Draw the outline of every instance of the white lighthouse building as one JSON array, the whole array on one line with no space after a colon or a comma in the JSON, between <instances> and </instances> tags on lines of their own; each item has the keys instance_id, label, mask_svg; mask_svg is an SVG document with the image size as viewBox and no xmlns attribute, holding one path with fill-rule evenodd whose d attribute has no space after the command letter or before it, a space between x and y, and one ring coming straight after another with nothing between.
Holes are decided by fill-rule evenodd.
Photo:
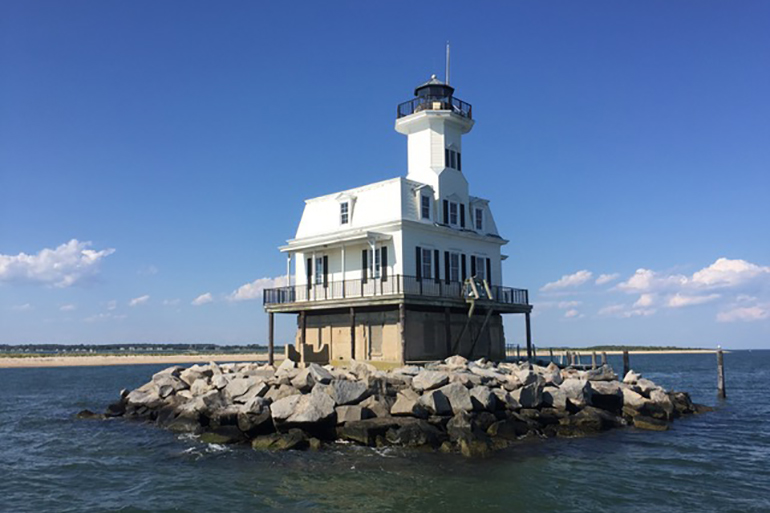
<instances>
[{"instance_id":1,"label":"white lighthouse building","mask_svg":"<svg viewBox=\"0 0 770 513\"><path fill-rule=\"evenodd\" d=\"M304 362L338 362L352 359L400 363L441 359L453 354L501 359L506 355L502 313L525 314L528 346L530 308L527 290L504 287L501 247L508 243L498 232L488 200L470 194L463 164L462 139L474 126L472 107L454 96L454 88L434 77L414 90L414 98L398 106L395 130L407 136L408 160L407 175L306 200L296 236L279 249L287 255L287 287L264 290L264 307L269 315L271 349L273 340L273 314L279 313L299 314L295 346L287 346L287 357Z\"/></svg>"}]
</instances>

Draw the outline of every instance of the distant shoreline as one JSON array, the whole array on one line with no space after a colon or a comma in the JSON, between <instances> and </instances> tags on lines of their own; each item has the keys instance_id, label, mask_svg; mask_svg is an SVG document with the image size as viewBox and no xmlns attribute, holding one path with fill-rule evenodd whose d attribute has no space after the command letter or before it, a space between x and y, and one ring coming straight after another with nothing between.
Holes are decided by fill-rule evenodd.
<instances>
[{"instance_id":1,"label":"distant shoreline","mask_svg":"<svg viewBox=\"0 0 770 513\"><path fill-rule=\"evenodd\" d=\"M241 362L246 361L267 362L267 352L263 353L221 354L137 355L80 355L64 356L60 355L46 356L0 357L0 368L35 368L58 367L93 366L135 365L160 364L186 364L215 362ZM705 349L678 349L674 350L629 350L629 354L714 354L717 350ZM550 357L549 351L538 350L537 355L539 359L546 359ZM608 355L622 355L622 350L596 351L599 356L603 351ZM595 351L574 349L570 350L584 356L589 355ZM276 360L283 360L283 351L276 351ZM562 356L566 352L562 350L554 350L554 356ZM524 349L521 354L526 354Z\"/></svg>"}]
</instances>

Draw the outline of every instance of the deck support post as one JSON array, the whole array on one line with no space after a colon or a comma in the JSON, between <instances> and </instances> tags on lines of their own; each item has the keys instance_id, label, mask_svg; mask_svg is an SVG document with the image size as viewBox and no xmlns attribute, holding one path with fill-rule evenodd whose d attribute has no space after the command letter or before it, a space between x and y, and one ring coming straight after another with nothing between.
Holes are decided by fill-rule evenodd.
<instances>
[{"instance_id":1,"label":"deck support post","mask_svg":"<svg viewBox=\"0 0 770 513\"><path fill-rule=\"evenodd\" d=\"M601 362L602 366L607 365L607 354L606 352L602 352L601 355Z\"/></svg>"},{"instance_id":2,"label":"deck support post","mask_svg":"<svg viewBox=\"0 0 770 513\"><path fill-rule=\"evenodd\" d=\"M532 343L531 332L530 313L526 311L525 316L526 333L527 353L527 360L531 362L532 356Z\"/></svg>"},{"instance_id":3,"label":"deck support post","mask_svg":"<svg viewBox=\"0 0 770 513\"><path fill-rule=\"evenodd\" d=\"M405 334L406 312L405 303L401 302L403 303L399 303L399 333L401 349L401 364L405 366L406 360L406 341Z\"/></svg>"},{"instance_id":4,"label":"deck support post","mask_svg":"<svg viewBox=\"0 0 770 513\"><path fill-rule=\"evenodd\" d=\"M594 352L592 352L592 360L591 358L592 365L592 369L596 369L597 367L597 354L594 350Z\"/></svg>"},{"instance_id":5,"label":"deck support post","mask_svg":"<svg viewBox=\"0 0 770 513\"><path fill-rule=\"evenodd\" d=\"M351 351L351 361L356 359L356 326L355 311L354 307L350 307L350 329Z\"/></svg>"},{"instance_id":6,"label":"deck support post","mask_svg":"<svg viewBox=\"0 0 770 513\"><path fill-rule=\"evenodd\" d=\"M304 365L305 363L305 357L306 335L306 325L307 327L306 311L300 311L300 345L299 349L300 353L300 363Z\"/></svg>"},{"instance_id":7,"label":"deck support post","mask_svg":"<svg viewBox=\"0 0 770 513\"><path fill-rule=\"evenodd\" d=\"M274 313L269 311L268 316L268 365L274 365Z\"/></svg>"},{"instance_id":8,"label":"deck support post","mask_svg":"<svg viewBox=\"0 0 770 513\"><path fill-rule=\"evenodd\" d=\"M446 307L444 312L445 316L445 329L446 345L447 357L452 356L451 328L451 317L450 308Z\"/></svg>"},{"instance_id":9,"label":"deck support post","mask_svg":"<svg viewBox=\"0 0 770 513\"><path fill-rule=\"evenodd\" d=\"M624 350L623 353L623 375L621 378L621 380L625 378L625 377L628 373L630 369L629 354L628 350Z\"/></svg>"}]
</instances>

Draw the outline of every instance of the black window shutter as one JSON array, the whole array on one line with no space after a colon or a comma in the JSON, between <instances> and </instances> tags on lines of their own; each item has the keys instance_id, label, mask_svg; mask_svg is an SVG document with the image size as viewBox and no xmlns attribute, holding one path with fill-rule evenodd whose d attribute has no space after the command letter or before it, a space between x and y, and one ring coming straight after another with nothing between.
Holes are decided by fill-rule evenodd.
<instances>
[{"instance_id":1,"label":"black window shutter","mask_svg":"<svg viewBox=\"0 0 770 513\"><path fill-rule=\"evenodd\" d=\"M471 256L471 275L472 277L476 275L476 257L472 255Z\"/></svg>"},{"instance_id":2,"label":"black window shutter","mask_svg":"<svg viewBox=\"0 0 770 513\"><path fill-rule=\"evenodd\" d=\"M362 249L362 282L365 283L367 282L368 270L368 262L367 258L368 254L368 250L364 249L363 251Z\"/></svg>"},{"instance_id":3,"label":"black window shutter","mask_svg":"<svg viewBox=\"0 0 770 513\"><path fill-rule=\"evenodd\" d=\"M419 246L417 247L416 248L416 277L417 281L421 281L422 269L422 263L421 259L422 255L422 250Z\"/></svg>"},{"instance_id":4,"label":"black window shutter","mask_svg":"<svg viewBox=\"0 0 770 513\"><path fill-rule=\"evenodd\" d=\"M328 287L328 256L324 254L323 259L323 285L324 287Z\"/></svg>"},{"instance_id":5,"label":"black window shutter","mask_svg":"<svg viewBox=\"0 0 770 513\"><path fill-rule=\"evenodd\" d=\"M307 278L307 288L310 289L312 285L313 277L313 272L312 265L313 267L313 262L312 258L307 258L307 266L306 270Z\"/></svg>"},{"instance_id":6,"label":"black window shutter","mask_svg":"<svg viewBox=\"0 0 770 513\"><path fill-rule=\"evenodd\" d=\"M445 149L445 167L449 167L450 163L450 151L449 149Z\"/></svg>"},{"instance_id":7,"label":"black window shutter","mask_svg":"<svg viewBox=\"0 0 770 513\"><path fill-rule=\"evenodd\" d=\"M462 253L461 258L461 276L463 281L467 278L466 269L466 255Z\"/></svg>"},{"instance_id":8,"label":"black window shutter","mask_svg":"<svg viewBox=\"0 0 770 513\"><path fill-rule=\"evenodd\" d=\"M440 254L439 250L435 249L434 252L435 271L434 272L435 282L440 282L440 271L439 260Z\"/></svg>"},{"instance_id":9,"label":"black window shutter","mask_svg":"<svg viewBox=\"0 0 770 513\"><path fill-rule=\"evenodd\" d=\"M463 229L465 226L465 206L464 204L460 204L460 224Z\"/></svg>"},{"instance_id":10,"label":"black window shutter","mask_svg":"<svg viewBox=\"0 0 770 513\"><path fill-rule=\"evenodd\" d=\"M383 246L381 249L381 273L382 281L387 281L388 275L387 277L388 267L388 256L387 247Z\"/></svg>"},{"instance_id":11,"label":"black window shutter","mask_svg":"<svg viewBox=\"0 0 770 513\"><path fill-rule=\"evenodd\" d=\"M448 251L444 251L444 262L445 270L444 268L445 280L446 284L450 284L450 256Z\"/></svg>"},{"instance_id":12,"label":"black window shutter","mask_svg":"<svg viewBox=\"0 0 770 513\"><path fill-rule=\"evenodd\" d=\"M491 259L487 258L486 259L486 276L487 282L491 285L492 280L491 279Z\"/></svg>"},{"instance_id":13,"label":"black window shutter","mask_svg":"<svg viewBox=\"0 0 770 513\"><path fill-rule=\"evenodd\" d=\"M443 200L443 223L445 224L449 224L449 205L448 200Z\"/></svg>"},{"instance_id":14,"label":"black window shutter","mask_svg":"<svg viewBox=\"0 0 770 513\"><path fill-rule=\"evenodd\" d=\"M460 171L462 170L461 161L461 153L459 152L457 152L457 170Z\"/></svg>"}]
</instances>

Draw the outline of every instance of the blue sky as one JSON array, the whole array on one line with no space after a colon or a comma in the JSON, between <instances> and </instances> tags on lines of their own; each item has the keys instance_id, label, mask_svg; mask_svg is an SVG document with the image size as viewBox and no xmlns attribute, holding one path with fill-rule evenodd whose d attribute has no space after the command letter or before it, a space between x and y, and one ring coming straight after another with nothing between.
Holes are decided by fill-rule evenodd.
<instances>
[{"instance_id":1,"label":"blue sky","mask_svg":"<svg viewBox=\"0 0 770 513\"><path fill-rule=\"evenodd\" d=\"M406 139L393 130L395 107L432 73L443 75L444 41L452 42L452 81L458 97L473 104L476 127L464 140L463 167L473 194L489 198L501 233L510 240L504 271L506 285L530 289L535 304L534 341L541 346L609 343L747 348L770 347L770 172L770 65L770 5L766 2L525 2L420 4L401 2L45 2L5 1L0 11L0 343L200 342L257 343L265 341L266 323L260 300L234 300L233 292L243 285L284 273L285 258L275 249L295 234L304 199L406 174ZM277 325L280 342L293 338L294 319L283 316ZM508 342L522 343L521 319L506 320Z\"/></svg>"}]
</instances>

